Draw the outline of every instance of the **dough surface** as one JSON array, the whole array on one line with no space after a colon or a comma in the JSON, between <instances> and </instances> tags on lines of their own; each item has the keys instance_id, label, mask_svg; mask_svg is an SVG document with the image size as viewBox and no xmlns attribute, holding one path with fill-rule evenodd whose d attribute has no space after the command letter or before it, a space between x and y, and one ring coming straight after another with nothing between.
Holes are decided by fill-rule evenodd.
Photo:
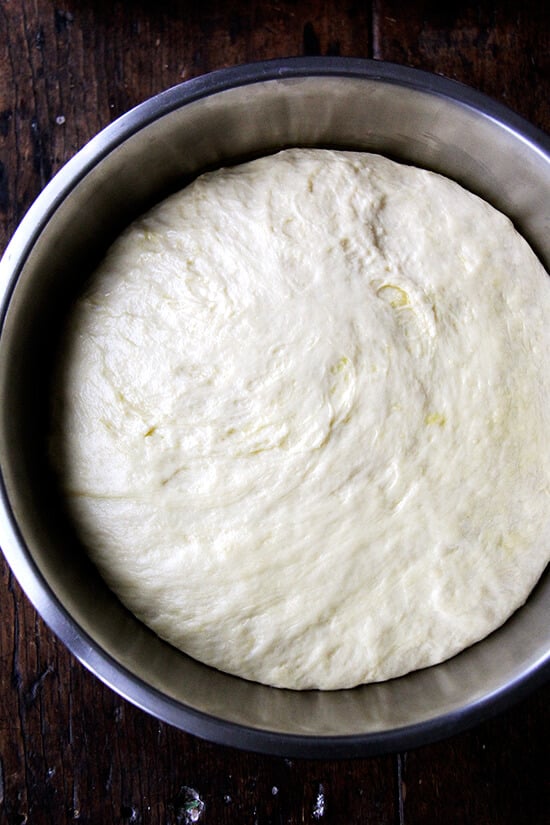
<instances>
[{"instance_id":1,"label":"dough surface","mask_svg":"<svg viewBox=\"0 0 550 825\"><path fill-rule=\"evenodd\" d=\"M524 602L550 558L550 366L550 278L507 218L448 179L374 155L324 150L287 150L276 155L205 175L140 218L117 240L72 313L57 378L51 450L73 518L101 574L126 605L161 636L199 660L230 673L279 687L335 689L389 678L442 661L491 632Z\"/></svg>"}]
</instances>

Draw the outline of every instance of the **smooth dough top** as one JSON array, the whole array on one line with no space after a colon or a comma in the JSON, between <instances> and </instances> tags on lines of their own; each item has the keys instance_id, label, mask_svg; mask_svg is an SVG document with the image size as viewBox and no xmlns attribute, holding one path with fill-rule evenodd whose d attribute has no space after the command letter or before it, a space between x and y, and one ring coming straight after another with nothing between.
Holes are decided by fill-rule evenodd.
<instances>
[{"instance_id":1,"label":"smooth dough top","mask_svg":"<svg viewBox=\"0 0 550 825\"><path fill-rule=\"evenodd\" d=\"M73 516L96 564L119 598L159 635L203 662L252 680L283 687L333 689L386 679L444 660L492 631L524 602L550 558L550 278L508 219L478 198L441 176L368 154L322 150L291 150L203 176L138 220L117 240L73 312L57 379L52 451Z\"/></svg>"}]
</instances>

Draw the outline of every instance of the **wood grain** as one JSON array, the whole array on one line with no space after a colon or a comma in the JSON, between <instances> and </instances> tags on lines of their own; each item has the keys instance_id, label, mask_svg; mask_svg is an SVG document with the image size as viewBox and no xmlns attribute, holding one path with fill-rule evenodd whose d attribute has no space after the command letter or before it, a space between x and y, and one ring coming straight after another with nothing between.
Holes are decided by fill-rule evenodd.
<instances>
[{"instance_id":1,"label":"wood grain","mask_svg":"<svg viewBox=\"0 0 550 825\"><path fill-rule=\"evenodd\" d=\"M374 0L373 31L373 56L436 72L468 84L507 105L546 131L550 123L550 7L547 3L529 2L519 4L511 0L500 2L461 3L454 0L444 3L427 0Z\"/></svg>"},{"instance_id":2,"label":"wood grain","mask_svg":"<svg viewBox=\"0 0 550 825\"><path fill-rule=\"evenodd\" d=\"M0 566L0 825L94 823L179 825L192 821L193 811L204 825L231 823L308 823L394 825L463 825L538 825L547 822L550 805L548 758L550 685L542 688L515 707L463 734L404 754L352 761L285 760L241 752L208 744L156 721L118 697L80 666L42 623L3 562ZM132 3L78 0L0 0L0 248L4 247L31 202L57 169L103 126L151 94L206 71L251 60L302 54L335 54L386 59L425 68L468 83L498 99L550 132L550 62L548 5L537 2L434 3L427 0L356 2L279 0L275 2L191 2L140 0Z\"/></svg>"}]
</instances>

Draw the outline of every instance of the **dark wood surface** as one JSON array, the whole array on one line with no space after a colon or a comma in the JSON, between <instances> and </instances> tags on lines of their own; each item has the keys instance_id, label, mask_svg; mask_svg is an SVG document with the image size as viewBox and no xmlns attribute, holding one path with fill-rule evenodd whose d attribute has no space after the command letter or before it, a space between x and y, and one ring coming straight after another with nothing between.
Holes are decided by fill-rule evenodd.
<instances>
[{"instance_id":1,"label":"dark wood surface","mask_svg":"<svg viewBox=\"0 0 550 825\"><path fill-rule=\"evenodd\" d=\"M0 824L129 823L176 825L193 821L189 804L192 789L204 803L198 822L211 823L342 823L396 824L539 825L550 822L549 723L550 684L541 688L513 708L460 735L406 753L351 761L308 761L266 757L212 745L161 724L118 697L82 668L41 622L2 561L0 604ZM550 132L550 25L548 3L533 0L480 3L382 0L361 3L313 0L263 2L159 0L55 0L0 0L0 245L2 249L35 196L54 173L97 131L144 98L183 80L217 68L257 59L306 54L327 54L386 59L435 71L484 91Z\"/></svg>"}]
</instances>

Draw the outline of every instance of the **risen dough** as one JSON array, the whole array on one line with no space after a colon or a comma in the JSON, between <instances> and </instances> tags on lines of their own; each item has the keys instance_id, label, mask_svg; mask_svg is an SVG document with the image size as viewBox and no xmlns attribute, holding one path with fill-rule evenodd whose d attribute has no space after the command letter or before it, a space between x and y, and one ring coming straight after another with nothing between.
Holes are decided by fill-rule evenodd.
<instances>
[{"instance_id":1,"label":"risen dough","mask_svg":"<svg viewBox=\"0 0 550 825\"><path fill-rule=\"evenodd\" d=\"M142 217L116 242L73 313L58 381L61 395L53 437L55 455L73 515L95 563L124 603L160 635L205 663L250 679L291 688L342 688L391 677L441 661L489 633L523 603L550 556L550 478L549 419L550 279L506 217L447 179L373 155L315 150L293 150L204 176Z\"/></svg>"}]
</instances>

